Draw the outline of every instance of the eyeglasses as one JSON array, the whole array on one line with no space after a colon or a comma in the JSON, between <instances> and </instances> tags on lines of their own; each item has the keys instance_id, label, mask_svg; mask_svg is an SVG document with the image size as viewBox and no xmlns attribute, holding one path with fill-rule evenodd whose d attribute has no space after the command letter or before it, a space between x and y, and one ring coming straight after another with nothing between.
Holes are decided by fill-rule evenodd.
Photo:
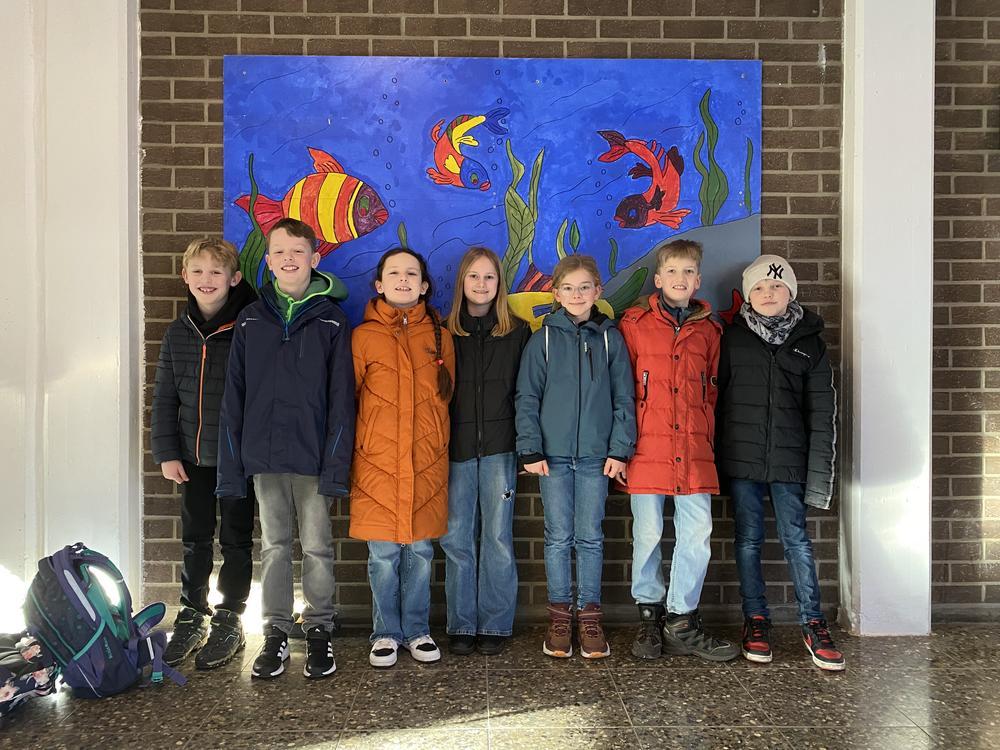
<instances>
[{"instance_id":1,"label":"eyeglasses","mask_svg":"<svg viewBox=\"0 0 1000 750\"><path fill-rule=\"evenodd\" d=\"M566 296L573 296L578 293L582 296L588 295L594 292L596 288L596 285L591 283L585 283L578 286L575 286L567 284L560 285L558 288L559 293Z\"/></svg>"}]
</instances>

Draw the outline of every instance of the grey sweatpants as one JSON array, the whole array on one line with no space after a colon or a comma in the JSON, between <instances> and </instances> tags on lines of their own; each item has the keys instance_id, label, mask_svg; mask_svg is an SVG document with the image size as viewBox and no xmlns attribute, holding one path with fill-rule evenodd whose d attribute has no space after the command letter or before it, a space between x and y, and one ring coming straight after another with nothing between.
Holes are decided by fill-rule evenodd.
<instances>
[{"instance_id":1,"label":"grey sweatpants","mask_svg":"<svg viewBox=\"0 0 1000 750\"><path fill-rule=\"evenodd\" d=\"M318 624L330 631L334 620L334 598L335 590L334 555L330 516L330 499L318 493L318 477L292 474L263 474L253 477L260 514L262 550L261 555L262 616L266 633L272 625L288 634L293 626L293 582L292 549L295 533L295 519L298 518L298 533L302 551L302 587L305 604L303 618L305 629Z\"/></svg>"}]
</instances>

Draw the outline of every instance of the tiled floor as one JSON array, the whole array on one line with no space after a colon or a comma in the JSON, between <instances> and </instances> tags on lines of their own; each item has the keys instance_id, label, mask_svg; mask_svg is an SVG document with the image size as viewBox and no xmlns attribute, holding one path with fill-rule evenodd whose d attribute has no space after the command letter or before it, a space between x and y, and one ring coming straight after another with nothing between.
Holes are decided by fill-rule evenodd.
<instances>
[{"instance_id":1,"label":"tiled floor","mask_svg":"<svg viewBox=\"0 0 1000 750\"><path fill-rule=\"evenodd\" d=\"M793 627L775 629L775 664L761 666L741 660L715 667L685 656L643 663L629 656L630 629L611 629L613 657L595 662L550 659L540 653L541 629L521 632L501 657L450 657L447 652L439 665L420 666L403 653L395 669L377 672L367 665L367 639L357 634L336 639L338 670L332 678L314 683L302 678L303 643L294 641L290 673L272 682L251 681L248 670L261 639L255 637L241 660L215 672L186 671L190 683L184 688L166 684L99 701L74 700L67 694L33 700L0 734L0 748L291 748L301 750L344 748L528 748L532 750L586 748L741 748L922 750L922 748L1000 748L1000 651L992 644L997 628L941 627L931 637L864 639L838 634L850 666L844 674L825 674L812 667Z\"/></svg>"}]
</instances>

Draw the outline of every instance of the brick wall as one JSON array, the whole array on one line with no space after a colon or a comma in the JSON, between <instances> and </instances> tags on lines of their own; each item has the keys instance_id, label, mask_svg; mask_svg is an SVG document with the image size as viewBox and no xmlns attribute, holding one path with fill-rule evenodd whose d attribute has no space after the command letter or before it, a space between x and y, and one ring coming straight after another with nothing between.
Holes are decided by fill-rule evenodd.
<instances>
[{"instance_id":1,"label":"brick wall","mask_svg":"<svg viewBox=\"0 0 1000 750\"><path fill-rule=\"evenodd\" d=\"M166 326L182 307L183 288L179 280L179 254L194 235L222 231L222 54L267 54L663 58L758 58L763 60L763 252L785 255L795 263L801 299L825 317L835 360L839 360L840 248L841 0L141 0L142 238L145 290L146 422L159 343ZM144 540L144 599L161 598L174 603L180 586L179 502L172 483L162 479L149 454L147 430L145 459ZM523 480L518 497L515 532L524 614L536 615L545 601L541 506L534 480ZM627 498L609 499L606 532L605 602L631 618L629 516ZM364 545L346 539L347 506L335 508L340 605L348 618L364 621L369 614ZM738 600L729 508L718 502L712 564L702 600L718 616L733 616ZM827 512L810 520L826 605L837 602L837 517ZM795 599L772 523L766 568L777 617L791 608ZM435 600L442 601L443 561L436 564Z\"/></svg>"},{"instance_id":2,"label":"brick wall","mask_svg":"<svg viewBox=\"0 0 1000 750\"><path fill-rule=\"evenodd\" d=\"M1000 600L1000 134L1000 3L989 0L938 0L935 137L935 254L933 416L933 597L935 618L995 618Z\"/></svg>"}]
</instances>

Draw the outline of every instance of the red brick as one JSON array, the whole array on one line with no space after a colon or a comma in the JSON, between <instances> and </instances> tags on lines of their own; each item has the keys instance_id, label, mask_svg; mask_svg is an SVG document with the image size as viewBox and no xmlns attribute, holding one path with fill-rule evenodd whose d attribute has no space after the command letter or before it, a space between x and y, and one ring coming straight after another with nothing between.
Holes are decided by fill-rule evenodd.
<instances>
[{"instance_id":1,"label":"red brick","mask_svg":"<svg viewBox=\"0 0 1000 750\"><path fill-rule=\"evenodd\" d=\"M274 33L281 35L293 35L312 36L333 35L337 34L337 18L333 16L327 16L311 14L299 16L287 15L276 15L273 19Z\"/></svg>"},{"instance_id":2,"label":"red brick","mask_svg":"<svg viewBox=\"0 0 1000 750\"><path fill-rule=\"evenodd\" d=\"M1000 6L993 0L955 0L955 10L954 15L957 17L1000 17Z\"/></svg>"},{"instance_id":3,"label":"red brick","mask_svg":"<svg viewBox=\"0 0 1000 750\"><path fill-rule=\"evenodd\" d=\"M438 0L438 13L443 14L479 14L483 15L496 14L500 12L500 0Z\"/></svg>"},{"instance_id":4,"label":"red brick","mask_svg":"<svg viewBox=\"0 0 1000 750\"><path fill-rule=\"evenodd\" d=\"M560 39L571 38L592 38L597 36L597 21L589 19L536 19L534 23L535 38L556 38ZM658 29L656 36L659 36Z\"/></svg>"},{"instance_id":5,"label":"red brick","mask_svg":"<svg viewBox=\"0 0 1000 750\"><path fill-rule=\"evenodd\" d=\"M299 55L303 54L304 40L295 38L241 37L240 42L240 53L246 55Z\"/></svg>"},{"instance_id":6,"label":"red brick","mask_svg":"<svg viewBox=\"0 0 1000 750\"><path fill-rule=\"evenodd\" d=\"M307 0L307 12L311 14L314 13L350 13L352 14L369 12L370 8L369 0Z\"/></svg>"},{"instance_id":7,"label":"red brick","mask_svg":"<svg viewBox=\"0 0 1000 750\"><path fill-rule=\"evenodd\" d=\"M306 42L306 55L359 56L369 55L369 40L361 38L308 38Z\"/></svg>"},{"instance_id":8,"label":"red brick","mask_svg":"<svg viewBox=\"0 0 1000 750\"><path fill-rule=\"evenodd\" d=\"M140 17L140 27L142 32L177 32L200 33L205 32L206 19L205 15L192 14L141 12Z\"/></svg>"},{"instance_id":9,"label":"red brick","mask_svg":"<svg viewBox=\"0 0 1000 750\"><path fill-rule=\"evenodd\" d=\"M506 15L564 15L565 11L565 0L503 0L503 13Z\"/></svg>"},{"instance_id":10,"label":"red brick","mask_svg":"<svg viewBox=\"0 0 1000 750\"><path fill-rule=\"evenodd\" d=\"M397 36L402 33L402 19L394 17L341 16L339 30L342 35L388 36L392 35Z\"/></svg>"},{"instance_id":11,"label":"red brick","mask_svg":"<svg viewBox=\"0 0 1000 750\"><path fill-rule=\"evenodd\" d=\"M599 33L602 38L644 39L661 37L661 23L657 20L617 20L601 19ZM668 19L665 23L672 23Z\"/></svg>"},{"instance_id":12,"label":"red brick","mask_svg":"<svg viewBox=\"0 0 1000 750\"><path fill-rule=\"evenodd\" d=\"M760 0L760 16L807 17L815 17L819 15L820 0Z\"/></svg>"},{"instance_id":13,"label":"red brick","mask_svg":"<svg viewBox=\"0 0 1000 750\"><path fill-rule=\"evenodd\" d=\"M304 12L304 4L303 0L241 0L241 7L242 11L257 12L282 13L300 13Z\"/></svg>"},{"instance_id":14,"label":"red brick","mask_svg":"<svg viewBox=\"0 0 1000 750\"><path fill-rule=\"evenodd\" d=\"M567 10L569 16L603 16L620 17L628 15L629 5L629 0L567 0Z\"/></svg>"},{"instance_id":15,"label":"red brick","mask_svg":"<svg viewBox=\"0 0 1000 750\"><path fill-rule=\"evenodd\" d=\"M562 57L564 53L564 47L562 42L546 41L512 41L504 40L502 44L503 48L503 56L515 58L524 57Z\"/></svg>"},{"instance_id":16,"label":"red brick","mask_svg":"<svg viewBox=\"0 0 1000 750\"><path fill-rule=\"evenodd\" d=\"M434 13L435 0L372 0L372 12L377 15L390 14L430 14Z\"/></svg>"},{"instance_id":17,"label":"red brick","mask_svg":"<svg viewBox=\"0 0 1000 750\"><path fill-rule=\"evenodd\" d=\"M724 17L739 16L754 16L757 12L757 0L695 0L695 14L699 16L720 16Z\"/></svg>"},{"instance_id":18,"label":"red brick","mask_svg":"<svg viewBox=\"0 0 1000 750\"><path fill-rule=\"evenodd\" d=\"M428 36L459 37L467 35L467 20L463 18L453 18L439 17L435 18L417 17L406 17L404 21L404 33L408 36Z\"/></svg>"},{"instance_id":19,"label":"red brick","mask_svg":"<svg viewBox=\"0 0 1000 750\"><path fill-rule=\"evenodd\" d=\"M788 21L766 21L755 20L751 21L743 20L729 20L726 24L726 36L731 39L784 39L788 37Z\"/></svg>"},{"instance_id":20,"label":"red brick","mask_svg":"<svg viewBox=\"0 0 1000 750\"><path fill-rule=\"evenodd\" d=\"M394 56L433 56L435 48L434 40L402 39L385 38L381 39L376 38L371 40L373 55Z\"/></svg>"},{"instance_id":21,"label":"red brick","mask_svg":"<svg viewBox=\"0 0 1000 750\"><path fill-rule=\"evenodd\" d=\"M498 57L500 53L500 40L468 39L440 39L438 43L438 55L443 57L452 56L483 57Z\"/></svg>"}]
</instances>

